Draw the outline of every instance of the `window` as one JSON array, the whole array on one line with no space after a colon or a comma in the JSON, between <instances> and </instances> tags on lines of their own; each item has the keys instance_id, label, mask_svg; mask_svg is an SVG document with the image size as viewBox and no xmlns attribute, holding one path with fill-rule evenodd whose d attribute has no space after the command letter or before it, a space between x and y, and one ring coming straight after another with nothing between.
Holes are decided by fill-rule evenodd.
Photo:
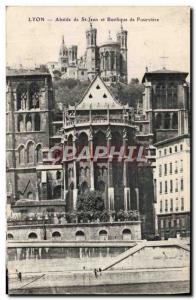
<instances>
[{"instance_id":1,"label":"window","mask_svg":"<svg viewBox=\"0 0 196 300\"><path fill-rule=\"evenodd\" d=\"M181 210L184 211L184 198L181 198Z\"/></svg>"},{"instance_id":2,"label":"window","mask_svg":"<svg viewBox=\"0 0 196 300\"><path fill-rule=\"evenodd\" d=\"M176 181L175 192L178 192L178 179L176 179Z\"/></svg>"},{"instance_id":3,"label":"window","mask_svg":"<svg viewBox=\"0 0 196 300\"><path fill-rule=\"evenodd\" d=\"M108 234L106 230L101 230L99 233L99 239L102 240L108 240ZM123 239L125 239L125 240L130 238L131 240L130 236L131 238L131 233L129 229L125 229L123 232Z\"/></svg>"},{"instance_id":4,"label":"window","mask_svg":"<svg viewBox=\"0 0 196 300\"><path fill-rule=\"evenodd\" d=\"M159 157L161 157L161 150L159 150Z\"/></svg>"},{"instance_id":5,"label":"window","mask_svg":"<svg viewBox=\"0 0 196 300\"><path fill-rule=\"evenodd\" d=\"M180 160L180 172L183 172L183 160Z\"/></svg>"},{"instance_id":6,"label":"window","mask_svg":"<svg viewBox=\"0 0 196 300\"><path fill-rule=\"evenodd\" d=\"M37 163L43 162L42 161L42 150L41 145L38 145L36 148L36 159Z\"/></svg>"},{"instance_id":7,"label":"window","mask_svg":"<svg viewBox=\"0 0 196 300\"><path fill-rule=\"evenodd\" d=\"M183 144L180 144L180 151L183 151Z\"/></svg>"},{"instance_id":8,"label":"window","mask_svg":"<svg viewBox=\"0 0 196 300\"><path fill-rule=\"evenodd\" d=\"M173 191L173 182L174 181L170 180L170 193L174 192Z\"/></svg>"},{"instance_id":9,"label":"window","mask_svg":"<svg viewBox=\"0 0 196 300\"><path fill-rule=\"evenodd\" d=\"M161 228L164 228L164 220L162 218L161 223Z\"/></svg>"},{"instance_id":10,"label":"window","mask_svg":"<svg viewBox=\"0 0 196 300\"><path fill-rule=\"evenodd\" d=\"M172 127L173 129L177 129L178 127L178 117L177 113L174 113L172 119Z\"/></svg>"},{"instance_id":11,"label":"window","mask_svg":"<svg viewBox=\"0 0 196 300\"><path fill-rule=\"evenodd\" d=\"M169 148L169 153L172 154L172 147Z\"/></svg>"},{"instance_id":12,"label":"window","mask_svg":"<svg viewBox=\"0 0 196 300\"><path fill-rule=\"evenodd\" d=\"M24 145L21 145L18 150L18 161L19 165L24 165L25 163L25 149Z\"/></svg>"},{"instance_id":13,"label":"window","mask_svg":"<svg viewBox=\"0 0 196 300\"><path fill-rule=\"evenodd\" d=\"M167 181L165 181L165 193L167 193L168 192L167 187Z\"/></svg>"},{"instance_id":14,"label":"window","mask_svg":"<svg viewBox=\"0 0 196 300\"><path fill-rule=\"evenodd\" d=\"M37 234L33 232L29 234L28 237L30 239L37 239Z\"/></svg>"},{"instance_id":15,"label":"window","mask_svg":"<svg viewBox=\"0 0 196 300\"><path fill-rule=\"evenodd\" d=\"M178 164L176 160L175 163L175 173L178 173Z\"/></svg>"},{"instance_id":16,"label":"window","mask_svg":"<svg viewBox=\"0 0 196 300\"><path fill-rule=\"evenodd\" d=\"M172 163L170 163L170 174L172 174Z\"/></svg>"},{"instance_id":17,"label":"window","mask_svg":"<svg viewBox=\"0 0 196 300\"><path fill-rule=\"evenodd\" d=\"M40 131L40 115L39 114L35 114L35 120L34 118L35 126L35 131Z\"/></svg>"},{"instance_id":18,"label":"window","mask_svg":"<svg viewBox=\"0 0 196 300\"><path fill-rule=\"evenodd\" d=\"M185 218L181 219L181 223L182 227L185 227L186 225L185 219L183 219Z\"/></svg>"},{"instance_id":19,"label":"window","mask_svg":"<svg viewBox=\"0 0 196 300\"><path fill-rule=\"evenodd\" d=\"M170 127L170 114L168 113L166 113L164 117L164 129L169 129Z\"/></svg>"},{"instance_id":20,"label":"window","mask_svg":"<svg viewBox=\"0 0 196 300\"><path fill-rule=\"evenodd\" d=\"M56 178L57 180L61 179L61 171L57 170L56 174Z\"/></svg>"},{"instance_id":21,"label":"window","mask_svg":"<svg viewBox=\"0 0 196 300\"><path fill-rule=\"evenodd\" d=\"M181 181L181 185L180 183L181 187L181 191L185 190L184 189L184 182L182 178Z\"/></svg>"},{"instance_id":22,"label":"window","mask_svg":"<svg viewBox=\"0 0 196 300\"><path fill-rule=\"evenodd\" d=\"M168 210L168 200L165 200L165 212L169 211Z\"/></svg>"},{"instance_id":23,"label":"window","mask_svg":"<svg viewBox=\"0 0 196 300\"><path fill-rule=\"evenodd\" d=\"M162 165L159 165L159 177L163 176L162 175Z\"/></svg>"},{"instance_id":24,"label":"window","mask_svg":"<svg viewBox=\"0 0 196 300\"><path fill-rule=\"evenodd\" d=\"M27 146L27 163L34 163L34 155L35 149L34 144L33 142L29 142Z\"/></svg>"},{"instance_id":25,"label":"window","mask_svg":"<svg viewBox=\"0 0 196 300\"><path fill-rule=\"evenodd\" d=\"M176 198L176 210L177 212L179 208L178 199L179 198Z\"/></svg>"},{"instance_id":26,"label":"window","mask_svg":"<svg viewBox=\"0 0 196 300\"><path fill-rule=\"evenodd\" d=\"M179 151L178 150L177 144L175 147L175 152Z\"/></svg>"},{"instance_id":27,"label":"window","mask_svg":"<svg viewBox=\"0 0 196 300\"><path fill-rule=\"evenodd\" d=\"M180 227L180 219L175 220L177 221L177 227Z\"/></svg>"},{"instance_id":28,"label":"window","mask_svg":"<svg viewBox=\"0 0 196 300\"><path fill-rule=\"evenodd\" d=\"M162 194L162 182L160 182L160 194Z\"/></svg>"},{"instance_id":29,"label":"window","mask_svg":"<svg viewBox=\"0 0 196 300\"><path fill-rule=\"evenodd\" d=\"M160 201L160 212L164 211L163 210L163 203L161 199Z\"/></svg>"},{"instance_id":30,"label":"window","mask_svg":"<svg viewBox=\"0 0 196 300\"><path fill-rule=\"evenodd\" d=\"M7 238L9 240L13 240L14 238L12 234L8 233Z\"/></svg>"},{"instance_id":31,"label":"window","mask_svg":"<svg viewBox=\"0 0 196 300\"><path fill-rule=\"evenodd\" d=\"M167 149L165 147L164 151L164 155L167 155Z\"/></svg>"},{"instance_id":32,"label":"window","mask_svg":"<svg viewBox=\"0 0 196 300\"><path fill-rule=\"evenodd\" d=\"M173 199L171 197L170 202L170 210L172 213L173 209Z\"/></svg>"},{"instance_id":33,"label":"window","mask_svg":"<svg viewBox=\"0 0 196 300\"><path fill-rule=\"evenodd\" d=\"M166 177L167 173L167 164L164 164L164 174Z\"/></svg>"}]
</instances>

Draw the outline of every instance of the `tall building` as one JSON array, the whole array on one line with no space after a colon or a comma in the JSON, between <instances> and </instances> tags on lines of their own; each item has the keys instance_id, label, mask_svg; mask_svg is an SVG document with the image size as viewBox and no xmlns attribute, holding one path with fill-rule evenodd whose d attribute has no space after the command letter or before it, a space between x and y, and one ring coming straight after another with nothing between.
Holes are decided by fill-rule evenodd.
<instances>
[{"instance_id":1,"label":"tall building","mask_svg":"<svg viewBox=\"0 0 196 300\"><path fill-rule=\"evenodd\" d=\"M156 230L161 238L175 237L179 234L185 237L190 235L190 137L187 133L176 137L161 141L155 144L157 149L155 175L154 173L156 196Z\"/></svg>"},{"instance_id":2,"label":"tall building","mask_svg":"<svg viewBox=\"0 0 196 300\"><path fill-rule=\"evenodd\" d=\"M7 174L8 186L12 186L12 194L14 199L19 199L24 197L27 199L38 199L37 181L36 170L36 165L42 162L42 149L45 147L49 147L50 125L50 114L52 107L53 98L51 77L49 73L42 73L38 71L18 72L10 70L7 75L7 105L6 109L7 117L7 134Z\"/></svg>"},{"instance_id":3,"label":"tall building","mask_svg":"<svg viewBox=\"0 0 196 300\"><path fill-rule=\"evenodd\" d=\"M78 79L82 81L88 80L92 81L95 76L98 72L107 85L114 83L120 82L127 83L128 78L127 67L127 51L128 53L127 42L128 32L121 27L120 31L116 34L116 41L113 40L110 35L110 32L107 40L98 46L97 43L97 29L90 24L90 28L86 32L86 49L85 53L82 57L78 58L77 55L77 46L66 47L64 40L64 37L62 37L62 42L60 47L58 64L57 62L49 62L48 67L53 77L60 74L62 78L71 78Z\"/></svg>"},{"instance_id":4,"label":"tall building","mask_svg":"<svg viewBox=\"0 0 196 300\"><path fill-rule=\"evenodd\" d=\"M152 71L148 71L144 74L142 82L144 83L145 89L143 101L143 110L145 118L148 122L147 126L148 126L149 133L153 134L153 138L154 142L156 142L177 136L179 132L181 135L188 126L189 95L189 89L186 80L188 73L184 72L168 70L164 68L162 70ZM184 126L184 122L186 123Z\"/></svg>"},{"instance_id":5,"label":"tall building","mask_svg":"<svg viewBox=\"0 0 196 300\"><path fill-rule=\"evenodd\" d=\"M184 139L183 149L188 156L187 135L189 131L188 112L188 86L185 80L187 73L175 72L168 71L145 73L144 77L145 91L143 112L136 115L133 108L121 104L111 93L104 80L103 76L97 74L92 81L81 100L74 106L70 106L61 112L55 112L54 100L51 74L37 70L31 71L17 71L9 70L7 74L7 175L8 201L14 212L25 215L33 213L69 212L76 211L78 197L90 190L99 191L102 195L105 208L109 211L139 211L142 222L142 237L147 237L150 233L154 233L154 217L157 216L158 224L162 224L163 212L157 210L162 200L174 199L174 196L162 199L159 190L153 188L153 168L155 176L156 187L159 180L157 173L159 163L164 165L169 164L179 153L174 150L166 155L158 157L155 164L155 151L162 147ZM127 163L124 158L120 161L111 158L107 155L95 161L89 156L84 160L79 160L75 157L65 157L66 146L75 146L79 149L83 146L87 147L91 153L98 147L106 147L109 151L114 145L119 152L121 146L136 146L137 151L140 146L144 146L150 154L147 158L154 164ZM177 99L174 92L170 98L166 87L166 94L159 103L158 108L154 108L158 98L154 96L154 81L158 87L160 82L167 82L167 87L170 83L168 79L177 84ZM189 202L189 196L180 194L181 207ZM188 221L188 205L182 214ZM61 54L66 56L66 49L62 44ZM187 172L182 175L185 179L189 178ZM185 187L179 176L178 183ZM186 162L186 168L190 168L187 157ZM93 46L96 34L93 30ZM159 119L157 114L164 123L158 124ZM170 180L177 181L176 173L174 178ZM173 128L164 128L167 124ZM102 63L105 67L104 55ZM173 101L172 107L168 102ZM168 114L171 122L168 123ZM109 45L104 44L103 49ZM182 157L175 160L181 161ZM158 229L161 235L164 234ZM175 214L179 213L179 209Z\"/></svg>"},{"instance_id":6,"label":"tall building","mask_svg":"<svg viewBox=\"0 0 196 300\"><path fill-rule=\"evenodd\" d=\"M162 238L167 237L174 237L178 232L188 236L190 228L190 176L189 172L190 168L189 121L189 88L186 79L189 73L169 70L163 68L162 70L150 71L146 70L142 81L145 87L143 102L143 113L137 117L136 123L140 128L138 134L138 138L141 142L146 143L148 137L156 149L156 159L154 171L155 208L156 231Z\"/></svg>"}]
</instances>

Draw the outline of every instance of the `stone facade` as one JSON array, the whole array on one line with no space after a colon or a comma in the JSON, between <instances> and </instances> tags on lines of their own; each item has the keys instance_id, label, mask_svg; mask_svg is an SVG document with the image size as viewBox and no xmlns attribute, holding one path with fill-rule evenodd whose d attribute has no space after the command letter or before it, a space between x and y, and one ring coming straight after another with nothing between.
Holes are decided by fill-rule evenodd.
<instances>
[{"instance_id":1,"label":"stone facade","mask_svg":"<svg viewBox=\"0 0 196 300\"><path fill-rule=\"evenodd\" d=\"M184 72L174 71L164 69L150 72L146 71L142 81L145 85L145 89L143 101L143 111L145 115L145 119L143 120L148 120L148 123L143 124L144 127L148 126L149 130L149 133L153 134L153 141L156 142L160 141L182 134L187 130L188 126L189 97L189 89L186 80L188 73Z\"/></svg>"},{"instance_id":2,"label":"stone facade","mask_svg":"<svg viewBox=\"0 0 196 300\"><path fill-rule=\"evenodd\" d=\"M50 146L49 143L51 116L53 101L52 81L49 73L32 72L18 73L12 71L7 73L7 101L6 105L7 123L6 135L7 139L6 155L7 163L7 184L8 194L12 194L14 203L18 199L22 198L31 199L38 199L38 193L36 166L42 163L42 149Z\"/></svg>"},{"instance_id":3,"label":"stone facade","mask_svg":"<svg viewBox=\"0 0 196 300\"><path fill-rule=\"evenodd\" d=\"M186 135L182 135L175 138L166 140L155 144L157 149L156 166L154 175L156 195L156 230L162 238L174 237L178 234L185 236L190 236L190 137L187 133Z\"/></svg>"},{"instance_id":4,"label":"stone facade","mask_svg":"<svg viewBox=\"0 0 196 300\"><path fill-rule=\"evenodd\" d=\"M102 78L108 85L112 84L119 82L127 83L127 50L127 38L128 34L126 30L124 30L122 26L120 30L117 34L117 40L113 41L109 32L109 36L107 40L99 46L97 44L97 29L92 27L92 23L89 28L86 32L86 51L83 57L78 58L77 53L77 45L73 45L69 47L66 47L63 36L59 54L59 62L50 62L47 64L50 71L54 78L60 71L61 78L73 78L82 81L88 80L92 81L98 71L99 71Z\"/></svg>"},{"instance_id":5,"label":"stone facade","mask_svg":"<svg viewBox=\"0 0 196 300\"><path fill-rule=\"evenodd\" d=\"M68 224L56 225L52 224L43 226L44 225L10 225L8 229L7 236L8 240L29 240L33 239L44 240L44 237L46 234L47 240L60 240L81 241L88 240L86 241L95 240L141 240L141 229L140 222L136 221L134 222L109 223L105 223L77 224Z\"/></svg>"},{"instance_id":6,"label":"stone facade","mask_svg":"<svg viewBox=\"0 0 196 300\"><path fill-rule=\"evenodd\" d=\"M14 73L10 71L7 75L7 185L9 210L11 215L10 203L14 212L20 214L36 212L45 213L76 210L77 206L77 198L89 190L100 192L104 200L105 208L109 211L124 211L135 210L139 211L142 222L142 231L143 237L154 232L154 218L155 214L154 205L153 168L157 166L154 162L156 148L152 147L153 141L156 141L158 136L165 139L170 131L172 136L188 132L188 90L185 81L187 74L163 70L158 72L145 73L144 77L145 91L143 113L135 114L133 108L123 105L113 96L100 75L96 75L80 102L74 106L70 106L54 117L54 100L51 74L35 71ZM119 162L116 158L111 160L108 154L95 162L91 154L97 146L101 147L105 146L109 151L113 146L118 153L121 146L141 146L142 144L148 152L147 159L154 164L143 165L128 163L124 159ZM159 101L158 108L154 110L154 88L148 86L154 80L162 82L163 78L173 81L175 77L179 85L178 90L184 89L183 97L172 92L172 102L176 108L165 108L165 104ZM154 119L158 113L164 114L169 112L177 123L177 128L169 130L157 128ZM86 159L79 161L75 158L66 159L65 150L68 145L80 149L85 146L90 151ZM54 162L50 156L53 148L61 152L60 160ZM169 95L167 101L169 107L171 107ZM38 204L29 205L32 200ZM55 201L61 201L55 206ZM96 37L95 29L93 41ZM177 120L173 117L177 114Z\"/></svg>"}]
</instances>

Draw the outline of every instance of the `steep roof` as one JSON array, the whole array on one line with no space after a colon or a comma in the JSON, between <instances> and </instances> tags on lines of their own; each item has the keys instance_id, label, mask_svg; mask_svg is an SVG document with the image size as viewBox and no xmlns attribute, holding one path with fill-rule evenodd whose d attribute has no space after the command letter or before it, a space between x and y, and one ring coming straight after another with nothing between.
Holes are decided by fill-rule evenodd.
<instances>
[{"instance_id":1,"label":"steep roof","mask_svg":"<svg viewBox=\"0 0 196 300\"><path fill-rule=\"evenodd\" d=\"M119 103L111 93L107 86L106 86L104 82L100 77L98 74L91 83L89 87L87 89L80 102L77 104L76 109L89 109L91 106L91 109L98 109L96 110L103 109L107 109L108 107L111 109L123 109L123 105Z\"/></svg>"}]
</instances>

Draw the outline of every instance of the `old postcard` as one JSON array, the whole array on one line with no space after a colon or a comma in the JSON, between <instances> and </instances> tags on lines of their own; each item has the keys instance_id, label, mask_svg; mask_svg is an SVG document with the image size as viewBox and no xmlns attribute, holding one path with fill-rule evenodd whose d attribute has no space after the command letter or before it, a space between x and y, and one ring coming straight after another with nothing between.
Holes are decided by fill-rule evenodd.
<instances>
[{"instance_id":1,"label":"old postcard","mask_svg":"<svg viewBox=\"0 0 196 300\"><path fill-rule=\"evenodd\" d=\"M191 11L189 7L93 7L7 6L6 13L6 121L7 236L6 271L9 295L79 294L108 294L113 295L144 294L187 294L191 293L190 284L191 201L190 196L190 112L191 106L190 41Z\"/></svg>"}]
</instances>

